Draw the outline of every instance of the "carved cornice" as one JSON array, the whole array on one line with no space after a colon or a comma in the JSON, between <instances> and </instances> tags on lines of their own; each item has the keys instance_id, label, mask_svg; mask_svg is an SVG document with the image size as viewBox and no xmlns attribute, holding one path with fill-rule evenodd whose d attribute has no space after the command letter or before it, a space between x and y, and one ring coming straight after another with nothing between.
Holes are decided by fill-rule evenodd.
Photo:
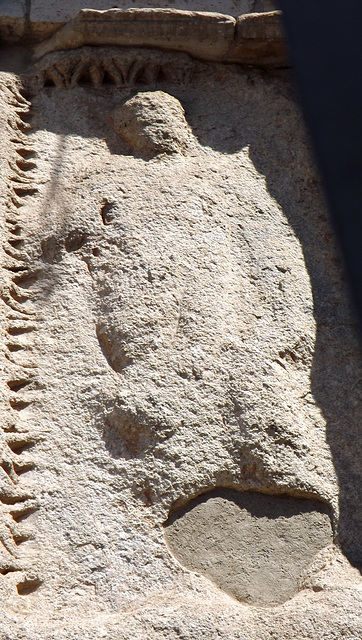
<instances>
[{"instance_id":1,"label":"carved cornice","mask_svg":"<svg viewBox=\"0 0 362 640\"><path fill-rule=\"evenodd\" d=\"M35 57L40 58L50 52L67 50L87 46L149 47L169 51L176 51L186 53L192 57L201 60L257 66L267 68L285 67L287 63L286 44L282 29L279 12L245 14L237 18L219 13L196 12L167 9L114 9L103 11L83 9L71 20L47 40L35 47Z\"/></svg>"}]
</instances>

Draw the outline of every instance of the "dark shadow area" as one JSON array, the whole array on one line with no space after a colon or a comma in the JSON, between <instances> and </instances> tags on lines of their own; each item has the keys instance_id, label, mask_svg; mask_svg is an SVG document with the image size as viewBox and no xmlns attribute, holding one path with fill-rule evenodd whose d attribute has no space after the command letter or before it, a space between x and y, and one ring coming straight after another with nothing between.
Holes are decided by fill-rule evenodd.
<instances>
[{"instance_id":1,"label":"dark shadow area","mask_svg":"<svg viewBox=\"0 0 362 640\"><path fill-rule=\"evenodd\" d=\"M317 327L315 349L311 374L311 387L313 395L326 421L326 434L338 478L340 515L337 537L344 553L353 565L362 570L362 539L360 533L362 529L362 440L360 434L362 399L361 355L358 332L358 324L351 306L348 283L343 268L342 261L321 195L321 186L315 169L311 165L309 173L293 159L297 153L298 137L294 138L294 131L283 127L283 114L277 111L276 115L279 120L275 121L271 112L269 126L265 126L266 115L263 105L252 99L248 109L247 99L239 108L239 128L231 132L226 111L232 104L220 105L219 114L204 118L210 131L205 133L192 115L188 119L201 144L213 147L224 153L232 153L241 147L249 146L250 157L257 171L265 177L269 193L280 205L301 244L312 288L315 318ZM248 76L246 82L251 87L259 81L265 86L277 86L271 75L254 73ZM297 111L294 89L288 83L280 82L278 89ZM278 136L289 136L282 142ZM286 112L284 124L291 114ZM234 103L233 108L237 111L238 105ZM309 210L306 217L306 202ZM220 137L220 126L224 133Z\"/></svg>"},{"instance_id":2,"label":"dark shadow area","mask_svg":"<svg viewBox=\"0 0 362 640\"><path fill-rule=\"evenodd\" d=\"M0 45L0 71L20 74L25 73L29 69L32 62L32 52L30 48L22 46L2 47Z\"/></svg>"},{"instance_id":3,"label":"dark shadow area","mask_svg":"<svg viewBox=\"0 0 362 640\"><path fill-rule=\"evenodd\" d=\"M354 566L362 568L362 480L361 476L362 444L360 433L362 398L361 354L357 337L357 324L352 312L342 264L321 195L319 180L304 149L310 147L300 131L300 117L293 90L283 79L263 72L242 70L227 66L196 63L193 78L188 84L157 81L151 85L139 85L118 89L109 84L109 76L101 87L77 87L72 91L49 88L34 96L35 109L54 99L59 106L59 118L55 121L45 114L39 122L39 126L64 136L71 134L105 139L112 153L131 155L128 148L111 128L111 111L139 90L161 89L178 98L185 109L187 120L200 145L211 148L223 154L232 154L248 146L250 158L256 169L265 178L268 191L279 205L301 244L313 292L314 312L317 328L315 350L311 376L312 393L327 423L326 434L339 483L340 517L337 535L344 553Z\"/></svg>"},{"instance_id":4,"label":"dark shadow area","mask_svg":"<svg viewBox=\"0 0 362 640\"><path fill-rule=\"evenodd\" d=\"M311 387L313 395L326 421L326 435L338 479L340 516L337 538L344 553L352 564L362 570L362 541L360 533L362 526L362 443L360 433L362 397L361 355L357 319L352 308L348 282L343 268L343 264L328 217L321 206L320 185L314 174L305 182L304 191L300 196L310 202L310 215L302 217L298 206L292 206L284 186L286 179L295 184L300 178L297 167L292 166L286 172L271 165L264 146L253 142L250 146L250 156L257 170L266 176L269 193L277 200L300 241L312 288L315 318L317 327L315 348L311 374Z\"/></svg>"},{"instance_id":5,"label":"dark shadow area","mask_svg":"<svg viewBox=\"0 0 362 640\"><path fill-rule=\"evenodd\" d=\"M168 527L193 509L198 505L205 503L211 499L216 498L234 503L238 508L247 510L250 515L256 518L266 518L270 519L285 518L289 518L299 514L307 513L311 511L326 514L331 518L331 514L329 506L319 501L303 498L295 498L288 495L271 495L250 491L240 491L224 488L217 488L215 490L202 494L176 509L172 509L169 517L164 526Z\"/></svg>"}]
</instances>

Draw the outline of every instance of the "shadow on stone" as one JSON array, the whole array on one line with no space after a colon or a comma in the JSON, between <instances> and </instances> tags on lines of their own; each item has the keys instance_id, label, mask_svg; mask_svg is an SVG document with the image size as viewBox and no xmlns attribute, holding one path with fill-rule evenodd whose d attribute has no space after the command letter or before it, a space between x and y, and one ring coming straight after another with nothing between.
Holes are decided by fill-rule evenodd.
<instances>
[{"instance_id":1,"label":"shadow on stone","mask_svg":"<svg viewBox=\"0 0 362 640\"><path fill-rule=\"evenodd\" d=\"M172 82L164 76L155 75L150 83L144 69L134 86L117 87L107 84L94 87L90 84L85 88L78 86L71 91L48 88L43 91L35 90L34 103L44 109L43 127L65 139L68 134L105 140L111 153L130 155L130 150L110 126L111 115L139 90L163 90L178 99L185 110L185 116L198 144L224 154L233 154L247 148L249 157L260 176L265 178L267 189L281 209L301 245L312 288L316 326L316 340L311 374L311 389L314 400L320 409L326 422L326 439L331 451L338 480L340 513L336 538L349 561L358 568L362 568L362 540L360 534L362 526L362 480L361 476L362 444L360 433L362 398L361 354L357 338L356 323L351 310L340 257L321 197L318 177L305 150L309 146L300 134L300 120L293 90L289 84L272 74L222 65L208 65L195 62L191 80ZM65 157L63 150L54 171L54 194ZM161 64L157 53L154 66ZM60 115L55 120L53 108ZM175 55L175 68L180 57ZM240 185L241 201L244 188ZM147 57L149 53L145 48L143 55Z\"/></svg>"}]
</instances>

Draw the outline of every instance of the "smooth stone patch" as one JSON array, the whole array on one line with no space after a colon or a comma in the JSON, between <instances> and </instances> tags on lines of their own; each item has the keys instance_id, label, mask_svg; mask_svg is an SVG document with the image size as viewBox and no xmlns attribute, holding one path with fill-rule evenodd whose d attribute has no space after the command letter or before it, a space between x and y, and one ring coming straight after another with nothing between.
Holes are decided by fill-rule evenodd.
<instances>
[{"instance_id":1,"label":"smooth stone patch","mask_svg":"<svg viewBox=\"0 0 362 640\"><path fill-rule=\"evenodd\" d=\"M277 605L289 599L297 592L300 579L318 552L333 541L331 522L327 507L318 501L266 495L255 492L243 492L221 489L203 495L191 501L181 509L173 511L165 525L165 535L168 546L179 562L192 571L201 573L230 595L243 602L261 605Z\"/></svg>"}]
</instances>

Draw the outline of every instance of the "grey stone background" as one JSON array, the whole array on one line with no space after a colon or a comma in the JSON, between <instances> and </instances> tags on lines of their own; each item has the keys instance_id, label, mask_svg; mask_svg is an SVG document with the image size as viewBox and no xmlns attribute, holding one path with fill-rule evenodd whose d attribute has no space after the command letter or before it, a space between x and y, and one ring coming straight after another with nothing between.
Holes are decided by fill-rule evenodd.
<instances>
[{"instance_id":1,"label":"grey stone background","mask_svg":"<svg viewBox=\"0 0 362 640\"><path fill-rule=\"evenodd\" d=\"M214 11L237 16L243 13L255 11L265 11L273 9L276 3L271 0L167 0L80 0L69 1L64 0L0 0L0 14L19 18L29 16L31 21L39 21L58 22L67 21L83 8L102 10L113 8L120 8L125 9L135 7L139 8L166 7L188 10Z\"/></svg>"}]
</instances>

